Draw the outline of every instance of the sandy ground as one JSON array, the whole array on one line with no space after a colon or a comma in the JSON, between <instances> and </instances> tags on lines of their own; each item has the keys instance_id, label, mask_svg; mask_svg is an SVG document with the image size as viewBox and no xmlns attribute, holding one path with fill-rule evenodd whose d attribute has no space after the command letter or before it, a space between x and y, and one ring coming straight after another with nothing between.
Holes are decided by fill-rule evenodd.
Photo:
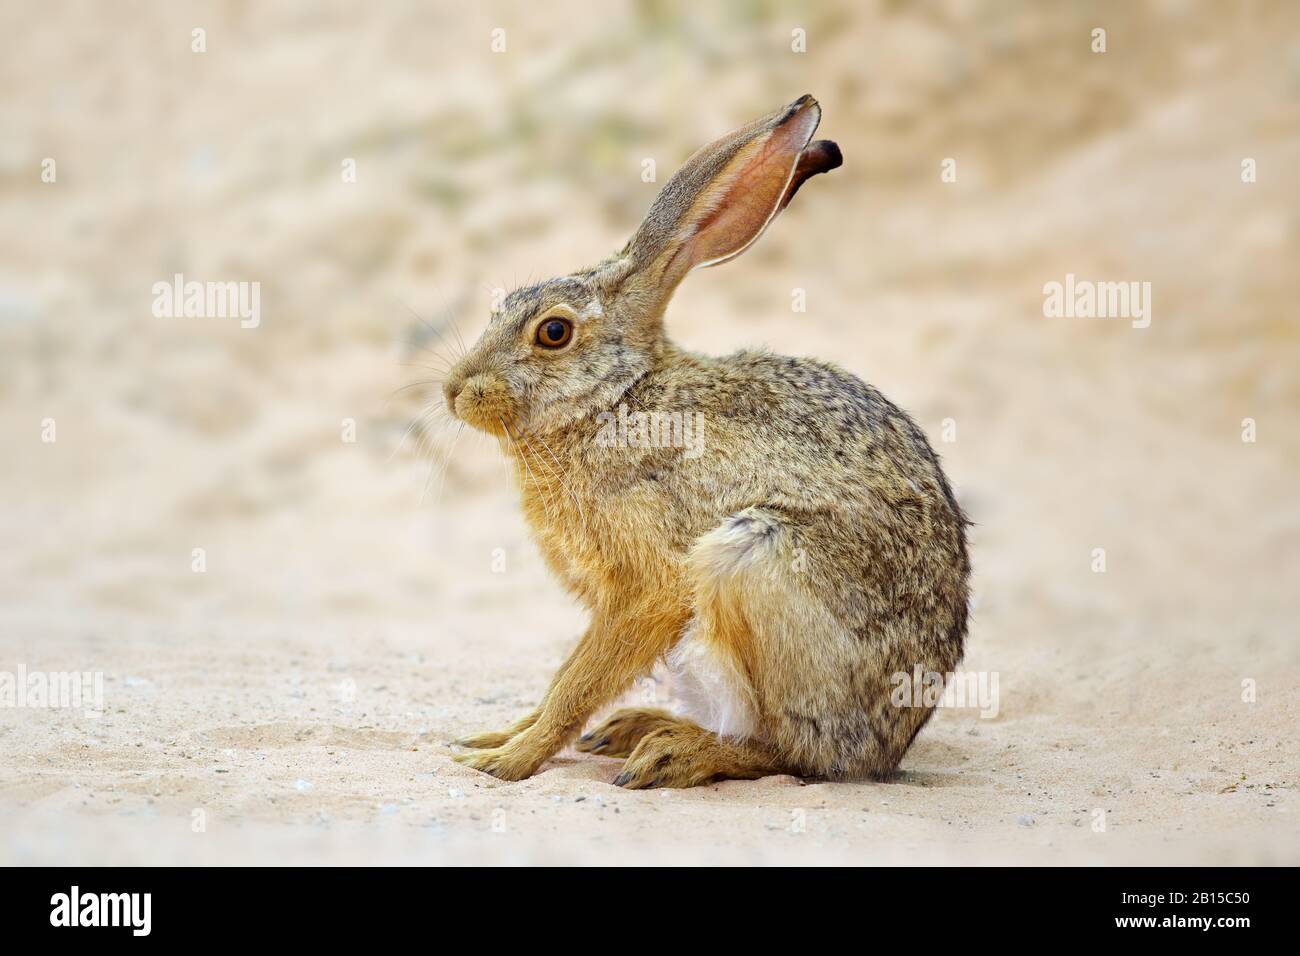
<instances>
[{"instance_id":1,"label":"sandy ground","mask_svg":"<svg viewBox=\"0 0 1300 956\"><path fill-rule=\"evenodd\" d=\"M392 4L360 12L338 4L138 5L128 17L93 4L0 5L0 670L103 672L104 712L0 707L0 860L7 863L466 862L1300 863L1300 596L1293 579L1300 562L1300 322L1300 15L1280 3L1226 15L1218 4L1172 3L1045 9L999 4L703 11L647 2L596 15L473 5ZM625 792L610 785L619 762L562 752L531 780L506 785L452 763L448 739L508 722L533 704L583 624L528 542L506 471L490 441L421 426L433 365L481 327L493 288L577 268L619 246L654 196L640 162L655 157L662 178L698 144L808 90L819 96L846 167L809 185L752 252L686 282L670 311L670 330L688 346L715 353L752 344L836 359L909 409L932 436L973 520L976 606L966 667L999 675L999 714L945 709L926 727L893 783L825 784L780 777L679 791ZM152 316L150 287L173 276L262 282L262 325ZM1152 282L1152 323L1044 317L1042 286L1066 276ZM628 699L671 701L671 686L649 678ZM1108 52L1089 52L1092 27L1108 29ZM792 28L807 29L808 53L789 52ZM208 29L206 54L190 52L193 27ZM43 158L57 159L57 183L39 181ZM957 158L957 182L939 181L943 158ZM507 29L507 53L488 49L496 26ZM791 289L807 290L807 312L791 312ZM1257 161L1257 182L1240 181L1244 157ZM341 182L343 159L357 160L357 182Z\"/></svg>"}]
</instances>

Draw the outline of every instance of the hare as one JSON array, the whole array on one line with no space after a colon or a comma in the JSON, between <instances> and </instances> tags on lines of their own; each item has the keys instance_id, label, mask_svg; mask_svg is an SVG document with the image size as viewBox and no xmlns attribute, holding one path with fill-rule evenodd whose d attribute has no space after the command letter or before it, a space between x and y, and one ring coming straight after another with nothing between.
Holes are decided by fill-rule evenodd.
<instances>
[{"instance_id":1,"label":"hare","mask_svg":"<svg viewBox=\"0 0 1300 956\"><path fill-rule=\"evenodd\" d=\"M830 363L747 350L718 359L685 351L666 338L662 315L677 285L689 271L735 258L758 238L806 180L842 164L836 144L810 140L820 121L819 103L807 96L698 150L667 183L626 247L597 266L512 292L444 382L445 402L456 418L499 439L521 491L523 514L550 570L590 612L590 624L534 711L502 731L466 737L455 760L505 780L526 779L581 732L590 717L663 659L688 706L683 716L659 709L621 709L577 740L577 750L627 759L613 783L628 788L677 787L781 773L826 779L887 778L933 710L891 697L902 675L950 673L961 658L966 630L969 573L964 516L926 438L916 424L875 389ZM675 439L683 415L695 424L692 445Z\"/></svg>"}]
</instances>

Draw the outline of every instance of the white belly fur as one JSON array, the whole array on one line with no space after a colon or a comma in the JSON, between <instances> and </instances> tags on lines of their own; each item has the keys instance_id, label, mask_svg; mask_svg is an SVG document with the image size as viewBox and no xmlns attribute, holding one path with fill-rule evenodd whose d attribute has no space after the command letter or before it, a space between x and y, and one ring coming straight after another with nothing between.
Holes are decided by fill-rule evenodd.
<instances>
[{"instance_id":1,"label":"white belly fur","mask_svg":"<svg viewBox=\"0 0 1300 956\"><path fill-rule=\"evenodd\" d=\"M666 661L672 680L673 693L683 701L685 716L722 737L743 738L754 736L756 728L755 709L748 683L731 662L700 638L695 626L688 626L682 638L667 656Z\"/></svg>"}]
</instances>

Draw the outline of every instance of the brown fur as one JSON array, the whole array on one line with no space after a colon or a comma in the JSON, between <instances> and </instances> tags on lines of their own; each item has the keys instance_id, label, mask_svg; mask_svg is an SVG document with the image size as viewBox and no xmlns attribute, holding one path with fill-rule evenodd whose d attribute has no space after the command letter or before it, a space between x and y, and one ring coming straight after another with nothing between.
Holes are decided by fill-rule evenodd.
<instances>
[{"instance_id":1,"label":"brown fur","mask_svg":"<svg viewBox=\"0 0 1300 956\"><path fill-rule=\"evenodd\" d=\"M588 718L682 641L726 692L720 698L748 719L742 731L719 734L663 711L620 711L579 740L579 749L627 757L617 783L632 787L693 785L722 777L753 777L777 771L838 779L890 774L932 710L891 704L892 674L951 671L961 658L966 625L968 564L962 514L926 438L911 420L869 385L828 363L748 351L717 359L685 352L665 338L661 316L673 289L689 270L733 257L753 242L808 177L839 165L839 150L830 142L810 143L821 108L808 96L697 151L664 188L638 232L619 254L591 269L513 293L446 382L447 404L459 418L499 437L515 468L527 523L556 578L590 610L591 624L534 711L504 731L465 738L458 761L508 780L527 777L580 732ZM678 447L609 447L600 441L607 419L621 405L631 412L704 413L704 453L694 458ZM535 345L536 326L557 316L573 321L571 344L552 352Z\"/></svg>"}]
</instances>

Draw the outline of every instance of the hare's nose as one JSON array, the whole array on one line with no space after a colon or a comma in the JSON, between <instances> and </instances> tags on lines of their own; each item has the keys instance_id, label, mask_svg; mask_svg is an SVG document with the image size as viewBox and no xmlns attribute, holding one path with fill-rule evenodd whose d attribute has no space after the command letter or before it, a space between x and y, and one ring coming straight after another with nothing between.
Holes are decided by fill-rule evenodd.
<instances>
[{"instance_id":1,"label":"hare's nose","mask_svg":"<svg viewBox=\"0 0 1300 956\"><path fill-rule=\"evenodd\" d=\"M454 414L455 413L456 401L463 387L464 380L460 378L456 378L448 381L444 387L444 396L447 408Z\"/></svg>"},{"instance_id":2,"label":"hare's nose","mask_svg":"<svg viewBox=\"0 0 1300 956\"><path fill-rule=\"evenodd\" d=\"M495 395L498 390L491 376L482 373L467 375L460 375L450 380L445 387L448 409L458 418L469 421L486 397ZM463 398L467 404L464 408L458 407L458 403Z\"/></svg>"}]
</instances>

